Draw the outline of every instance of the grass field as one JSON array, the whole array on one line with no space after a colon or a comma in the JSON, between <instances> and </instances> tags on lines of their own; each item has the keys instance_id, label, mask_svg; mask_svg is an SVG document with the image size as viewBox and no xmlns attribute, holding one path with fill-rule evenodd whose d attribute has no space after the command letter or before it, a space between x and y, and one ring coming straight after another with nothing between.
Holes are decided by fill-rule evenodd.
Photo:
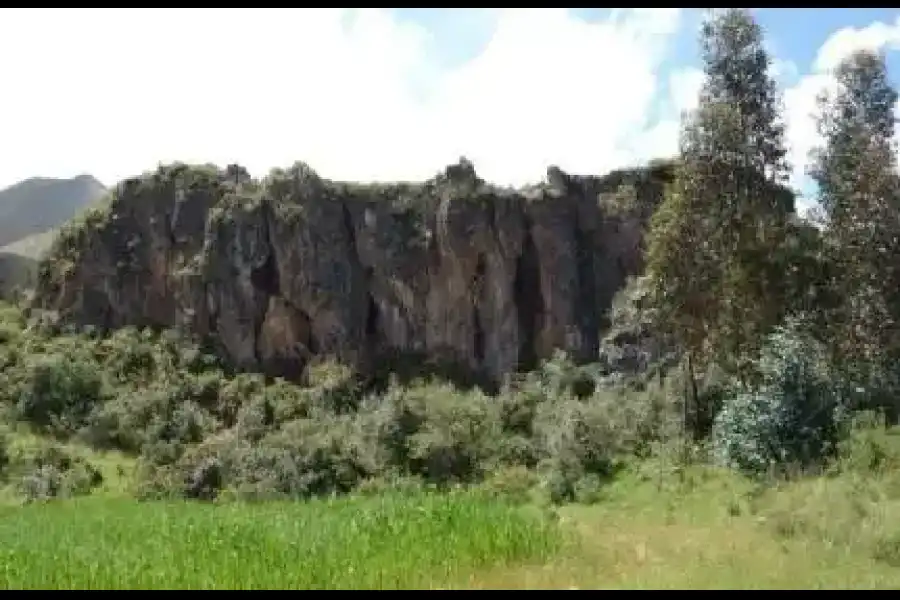
<instances>
[{"instance_id":1,"label":"grass field","mask_svg":"<svg viewBox=\"0 0 900 600\"><path fill-rule=\"evenodd\" d=\"M560 527L578 532L577 541L540 567L502 567L479 573L469 587L561 589L569 588L692 589L900 589L900 481L895 477L820 477L767 490L728 474L698 467L660 489L655 482L630 475L613 485L598 504L591 506L571 506L560 509Z\"/></svg>"},{"instance_id":2,"label":"grass field","mask_svg":"<svg viewBox=\"0 0 900 600\"><path fill-rule=\"evenodd\" d=\"M122 500L89 498L77 501L6 509L0 516L0 589L86 589L143 588L244 589L285 588L301 589L437 587L489 566L546 561L561 545L561 536L528 511L468 494L439 495L435 494L393 495L378 497L295 503L206 505L177 503L139 503Z\"/></svg>"},{"instance_id":3,"label":"grass field","mask_svg":"<svg viewBox=\"0 0 900 600\"><path fill-rule=\"evenodd\" d=\"M894 457L871 469L871 449L856 453L857 465L846 465L830 474L772 486L755 484L736 475L707 467L674 469L653 461L634 466L601 491L595 504L547 508L523 498L517 505L479 490L464 492L391 491L333 500L252 504L142 503L122 498L114 481L90 498L0 508L0 589L184 589L463 588L838 589L900 589L900 430L878 442ZM113 456L105 456L105 472L121 471ZM36 442L34 438L19 437L20 448Z\"/></svg>"}]
</instances>

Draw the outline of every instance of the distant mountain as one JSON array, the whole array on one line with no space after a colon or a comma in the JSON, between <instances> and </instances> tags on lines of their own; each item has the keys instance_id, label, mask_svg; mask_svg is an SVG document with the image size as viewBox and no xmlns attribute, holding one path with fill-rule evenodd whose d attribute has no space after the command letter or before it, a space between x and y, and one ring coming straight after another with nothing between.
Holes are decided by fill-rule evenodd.
<instances>
[{"instance_id":1,"label":"distant mountain","mask_svg":"<svg viewBox=\"0 0 900 600\"><path fill-rule=\"evenodd\" d=\"M30 178L0 191L0 298L7 297L13 287L27 288L31 287L36 270L37 259L48 249L58 228L63 224L103 197L107 191L104 185L88 174L69 179Z\"/></svg>"},{"instance_id":2,"label":"distant mountain","mask_svg":"<svg viewBox=\"0 0 900 600\"><path fill-rule=\"evenodd\" d=\"M0 191L0 247L6 246L32 235L46 232L56 228L105 195L107 189L98 180L88 174L69 179L30 178Z\"/></svg>"}]
</instances>

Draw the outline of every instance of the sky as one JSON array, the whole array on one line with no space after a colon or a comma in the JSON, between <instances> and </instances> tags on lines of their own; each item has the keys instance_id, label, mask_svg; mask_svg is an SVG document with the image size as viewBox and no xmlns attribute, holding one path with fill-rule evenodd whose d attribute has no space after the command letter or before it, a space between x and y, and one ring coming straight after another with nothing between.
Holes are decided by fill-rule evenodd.
<instances>
[{"instance_id":1,"label":"sky","mask_svg":"<svg viewBox=\"0 0 900 600\"><path fill-rule=\"evenodd\" d=\"M259 175L302 159L324 177L360 181L425 179L463 155L472 160L482 178L514 186L541 180L552 163L571 173L597 174L677 153L680 114L694 105L702 78L696 38L702 14L690 9L0 9L0 188L31 176L68 177L89 172L108 185L170 161L240 163ZM831 82L830 68L858 47L884 49L895 83L900 77L900 9L753 9L766 34L784 101L794 186L809 195L806 171L809 150L817 143L812 117L816 95Z\"/></svg>"}]
</instances>

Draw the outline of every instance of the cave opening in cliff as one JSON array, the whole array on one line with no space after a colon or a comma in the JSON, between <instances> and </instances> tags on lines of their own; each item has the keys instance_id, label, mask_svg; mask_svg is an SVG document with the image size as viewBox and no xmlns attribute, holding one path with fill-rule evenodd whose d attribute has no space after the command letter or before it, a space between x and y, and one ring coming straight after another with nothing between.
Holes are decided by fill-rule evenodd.
<instances>
[{"instance_id":1,"label":"cave opening in cliff","mask_svg":"<svg viewBox=\"0 0 900 600\"><path fill-rule=\"evenodd\" d=\"M275 296L280 295L280 283L276 260L274 255L271 251L265 262L259 267L253 269L250 274L251 283L253 287L271 296Z\"/></svg>"},{"instance_id":2,"label":"cave opening in cliff","mask_svg":"<svg viewBox=\"0 0 900 600\"><path fill-rule=\"evenodd\" d=\"M480 255L476 264L475 281L475 289L474 300L472 304L473 338L473 348L475 359L479 364L483 363L485 356L485 334L483 324L479 312L479 308L483 303L483 299L486 283L486 267L484 256Z\"/></svg>"},{"instance_id":3,"label":"cave opening in cliff","mask_svg":"<svg viewBox=\"0 0 900 600\"><path fill-rule=\"evenodd\" d=\"M370 293L367 298L367 307L365 333L365 338L369 347L373 349L378 346L380 323L380 312L377 304Z\"/></svg>"},{"instance_id":4,"label":"cave opening in cliff","mask_svg":"<svg viewBox=\"0 0 900 600\"><path fill-rule=\"evenodd\" d=\"M522 252L517 261L514 283L514 298L517 312L519 329L519 354L518 369L525 371L534 369L537 365L537 356L536 347L537 333L540 327L544 308L540 279L540 266L537 249L530 233L526 233Z\"/></svg>"},{"instance_id":5,"label":"cave opening in cliff","mask_svg":"<svg viewBox=\"0 0 900 600\"><path fill-rule=\"evenodd\" d=\"M378 345L379 338L381 327L381 315L379 307L371 291L367 291L366 296L366 312L365 329L364 333L366 343L370 350L374 350ZM365 272L365 278L367 289L373 278L373 271L372 267L366 267Z\"/></svg>"},{"instance_id":6,"label":"cave opening in cliff","mask_svg":"<svg viewBox=\"0 0 900 600\"><path fill-rule=\"evenodd\" d=\"M599 349L598 342L598 332L600 325L598 317L598 308L595 269L595 253L591 232L585 230L577 225L574 232L576 268L578 287L576 310L583 345L581 351L586 356L594 357Z\"/></svg>"},{"instance_id":7,"label":"cave opening in cliff","mask_svg":"<svg viewBox=\"0 0 900 600\"><path fill-rule=\"evenodd\" d=\"M365 333L367 338L370 342L374 342L377 338L379 329L379 323L380 319L378 306L371 294L369 294L367 300L367 309Z\"/></svg>"}]
</instances>

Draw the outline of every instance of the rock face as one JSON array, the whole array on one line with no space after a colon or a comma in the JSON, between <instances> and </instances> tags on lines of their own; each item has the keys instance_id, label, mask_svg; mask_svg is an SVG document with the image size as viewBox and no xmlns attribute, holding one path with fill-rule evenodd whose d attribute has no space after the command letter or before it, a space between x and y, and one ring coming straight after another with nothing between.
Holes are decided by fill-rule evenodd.
<instances>
[{"instance_id":1,"label":"rock face","mask_svg":"<svg viewBox=\"0 0 900 600\"><path fill-rule=\"evenodd\" d=\"M414 356L431 362L457 365L496 381L508 372L528 367L561 347L577 360L592 360L598 353L598 336L615 292L641 267L640 245L644 226L673 171L670 164L613 173L601 178L571 176L551 167L546 184L515 191L493 187L478 179L471 164L464 160L422 184L359 185L322 180L304 164L273 173L261 183L250 179L242 168L233 166L223 171L177 165L119 185L106 209L89 214L64 229L39 274L35 300L37 307L58 311L65 322L109 328L124 326L179 327L214 341L235 366L295 378L312 356L327 354L365 370L396 356Z\"/></svg>"}]
</instances>

